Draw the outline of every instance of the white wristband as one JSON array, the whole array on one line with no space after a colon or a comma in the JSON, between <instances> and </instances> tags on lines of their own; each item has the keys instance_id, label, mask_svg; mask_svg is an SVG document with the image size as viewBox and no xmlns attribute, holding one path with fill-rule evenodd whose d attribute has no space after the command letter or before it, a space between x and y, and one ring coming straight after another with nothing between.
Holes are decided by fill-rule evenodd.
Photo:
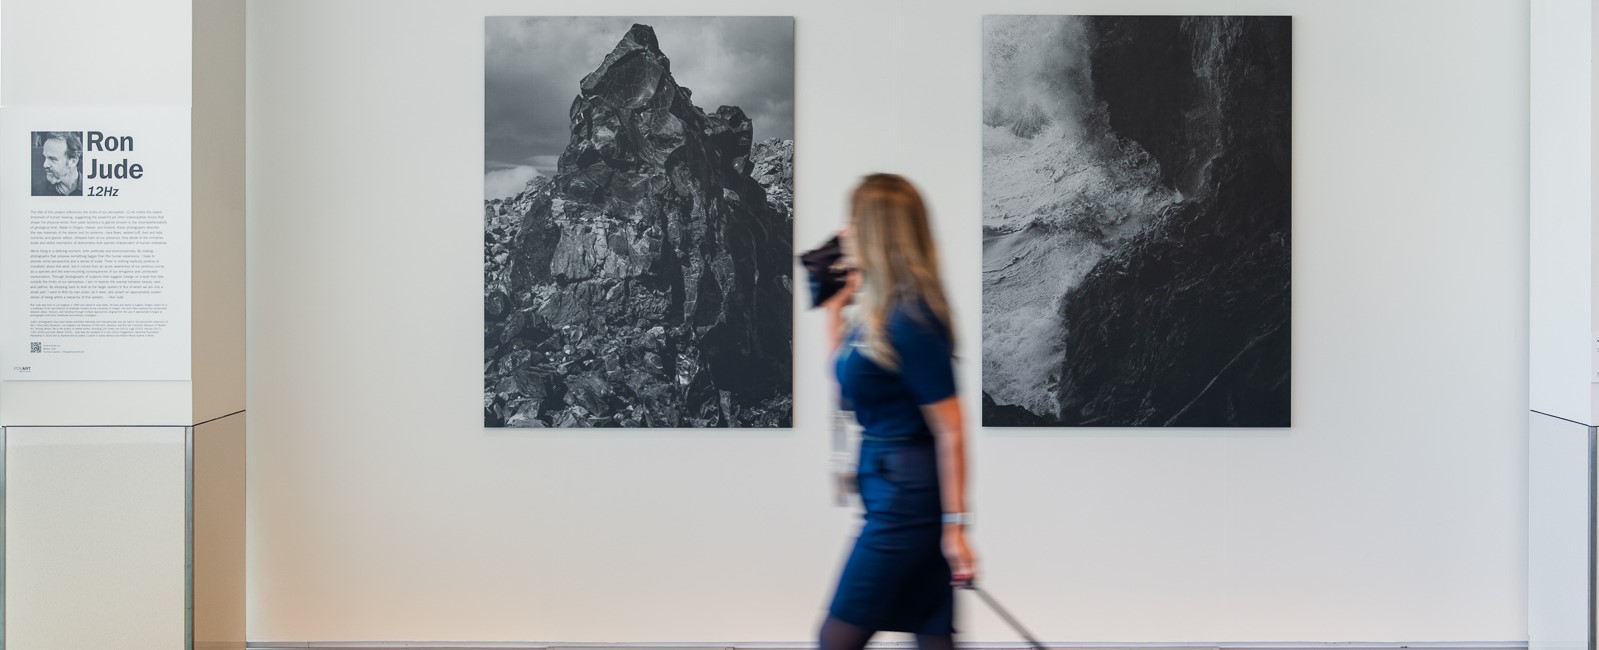
<instances>
[{"instance_id":1,"label":"white wristband","mask_svg":"<svg viewBox=\"0 0 1599 650\"><path fill-rule=\"evenodd\" d=\"M944 513L942 516L942 522L947 525L951 524L963 526L968 526L972 525L972 517L970 513L961 512L963 513Z\"/></svg>"}]
</instances>

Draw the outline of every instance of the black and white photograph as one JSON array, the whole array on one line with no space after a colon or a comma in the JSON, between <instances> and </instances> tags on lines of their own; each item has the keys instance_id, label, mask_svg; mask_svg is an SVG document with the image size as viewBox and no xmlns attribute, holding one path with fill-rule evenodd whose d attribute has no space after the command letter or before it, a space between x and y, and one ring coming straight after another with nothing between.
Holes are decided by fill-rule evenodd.
<instances>
[{"instance_id":1,"label":"black and white photograph","mask_svg":"<svg viewBox=\"0 0 1599 650\"><path fill-rule=\"evenodd\" d=\"M986 16L983 25L983 100L982 421L985 426L1148 427L1286 427L1290 425L1291 201L1291 18L1275 16Z\"/></svg>"},{"instance_id":2,"label":"black and white photograph","mask_svg":"<svg viewBox=\"0 0 1599 650\"><path fill-rule=\"evenodd\" d=\"M792 419L793 19L789 17L490 17L485 20L484 250L484 426L489 427L789 428Z\"/></svg>"},{"instance_id":3,"label":"black and white photograph","mask_svg":"<svg viewBox=\"0 0 1599 650\"><path fill-rule=\"evenodd\" d=\"M38 197L61 196L83 196L82 145L82 133L73 131L47 131L43 132L33 132L31 137L33 166L32 179L32 196Z\"/></svg>"}]
</instances>

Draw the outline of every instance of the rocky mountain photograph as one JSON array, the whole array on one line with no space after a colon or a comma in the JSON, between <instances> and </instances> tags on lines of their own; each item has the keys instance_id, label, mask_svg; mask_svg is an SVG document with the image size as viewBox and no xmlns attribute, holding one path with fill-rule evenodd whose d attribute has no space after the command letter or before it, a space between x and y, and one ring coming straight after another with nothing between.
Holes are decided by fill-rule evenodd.
<instances>
[{"instance_id":1,"label":"rocky mountain photograph","mask_svg":"<svg viewBox=\"0 0 1599 650\"><path fill-rule=\"evenodd\" d=\"M1290 425L1291 243L1290 181L1291 25L1289 17L1067 16L988 16L983 23L983 424L988 426L1175 427L1285 427Z\"/></svg>"},{"instance_id":2,"label":"rocky mountain photograph","mask_svg":"<svg viewBox=\"0 0 1599 650\"><path fill-rule=\"evenodd\" d=\"M792 418L793 20L787 17L489 17L485 24L484 312L484 425L488 427L790 427Z\"/></svg>"}]
</instances>

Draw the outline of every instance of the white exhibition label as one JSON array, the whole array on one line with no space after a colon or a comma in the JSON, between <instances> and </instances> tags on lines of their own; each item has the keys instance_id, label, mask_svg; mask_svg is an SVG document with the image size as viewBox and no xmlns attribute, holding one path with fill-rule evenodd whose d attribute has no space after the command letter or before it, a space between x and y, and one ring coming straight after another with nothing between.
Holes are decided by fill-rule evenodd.
<instances>
[{"instance_id":1,"label":"white exhibition label","mask_svg":"<svg viewBox=\"0 0 1599 650\"><path fill-rule=\"evenodd\" d=\"M16 107L0 108L0 306L0 380L189 380L191 376L191 178L190 113L188 107Z\"/></svg>"}]
</instances>

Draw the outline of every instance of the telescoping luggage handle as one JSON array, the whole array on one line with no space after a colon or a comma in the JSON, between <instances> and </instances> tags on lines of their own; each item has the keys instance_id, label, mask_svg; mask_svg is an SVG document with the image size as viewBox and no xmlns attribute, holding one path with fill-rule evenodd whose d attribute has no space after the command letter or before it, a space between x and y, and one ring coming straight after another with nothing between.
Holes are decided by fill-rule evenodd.
<instances>
[{"instance_id":1,"label":"telescoping luggage handle","mask_svg":"<svg viewBox=\"0 0 1599 650\"><path fill-rule=\"evenodd\" d=\"M1040 643L1005 609L991 596L973 583L967 583L962 586L974 592L990 607L1020 636L1035 650L1045 650L1044 646Z\"/></svg>"}]
</instances>

